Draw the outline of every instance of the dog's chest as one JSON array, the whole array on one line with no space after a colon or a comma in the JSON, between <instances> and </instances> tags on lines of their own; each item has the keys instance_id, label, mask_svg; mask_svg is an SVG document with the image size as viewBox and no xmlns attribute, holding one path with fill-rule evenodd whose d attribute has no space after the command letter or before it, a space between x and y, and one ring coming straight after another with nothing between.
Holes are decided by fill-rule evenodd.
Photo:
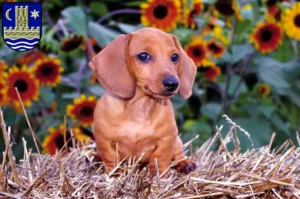
<instances>
[{"instance_id":1,"label":"dog's chest","mask_svg":"<svg viewBox=\"0 0 300 199\"><path fill-rule=\"evenodd\" d=\"M111 106L111 100L109 105L103 106L104 104L95 111L105 112L105 116L98 119L99 124L96 125L102 129L101 131L102 135L108 139L118 143L120 150L125 151L130 154L139 153L145 149L150 151L155 149L156 144L158 140L169 134L169 132L175 131L176 126L173 109L171 104L164 104L153 101L141 100L133 104L129 104L124 107L117 104Z\"/></svg>"},{"instance_id":2,"label":"dog's chest","mask_svg":"<svg viewBox=\"0 0 300 199\"><path fill-rule=\"evenodd\" d=\"M124 115L119 117L119 121L117 125L113 126L112 130L111 139L113 142L118 143L119 151L120 155L124 158L128 155L133 157L134 156L139 157L143 152L148 151L144 156L144 158L148 159L156 147L156 144L162 133L162 130L157 120L152 120L146 115L141 115L137 114L134 118L133 115Z\"/></svg>"}]
</instances>

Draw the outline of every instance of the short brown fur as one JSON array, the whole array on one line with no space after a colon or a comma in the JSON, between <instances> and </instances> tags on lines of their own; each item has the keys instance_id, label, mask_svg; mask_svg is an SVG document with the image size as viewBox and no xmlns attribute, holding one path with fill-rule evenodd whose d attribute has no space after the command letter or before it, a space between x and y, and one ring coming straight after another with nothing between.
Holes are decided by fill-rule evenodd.
<instances>
[{"instance_id":1,"label":"short brown fur","mask_svg":"<svg viewBox=\"0 0 300 199\"><path fill-rule=\"evenodd\" d=\"M170 97L178 92L181 97L187 99L192 93L192 87L196 73L196 67L193 61L189 58L180 45L176 37L154 28L144 28L127 35L120 35L103 50L99 54L95 56L89 64L90 68L95 72L99 81L107 91L98 102L94 114L94 124L93 129L97 147L97 152L110 172L113 168L117 160L119 162L127 157L134 157L138 158L145 151L142 162L149 163L152 173L155 173L154 159L157 159L160 174L170 167L170 160L178 160L184 158L182 143L179 137L172 105L170 101ZM162 83L162 79L167 76L172 76L177 78L179 82L179 86L174 92L167 92ZM181 172L188 173L195 168L195 164L188 160L184 160L179 163L177 170ZM151 55L151 60L147 63L143 63L137 59L137 55L143 52L146 52ZM179 54L179 59L178 63L172 63L171 56L175 53Z\"/></svg>"}]
</instances>

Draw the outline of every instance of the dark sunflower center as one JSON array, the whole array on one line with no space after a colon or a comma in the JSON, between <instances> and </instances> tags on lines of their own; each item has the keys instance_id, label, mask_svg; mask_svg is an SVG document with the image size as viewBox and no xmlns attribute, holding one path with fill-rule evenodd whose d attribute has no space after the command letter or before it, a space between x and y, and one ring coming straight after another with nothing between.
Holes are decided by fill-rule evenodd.
<instances>
[{"instance_id":1,"label":"dark sunflower center","mask_svg":"<svg viewBox=\"0 0 300 199\"><path fill-rule=\"evenodd\" d=\"M22 80L18 80L14 83L14 87L17 87L19 92L26 92L28 89L28 85L26 81Z\"/></svg>"},{"instance_id":2,"label":"dark sunflower center","mask_svg":"<svg viewBox=\"0 0 300 199\"><path fill-rule=\"evenodd\" d=\"M271 6L277 3L277 0L267 0L266 4L269 6Z\"/></svg>"},{"instance_id":3,"label":"dark sunflower center","mask_svg":"<svg viewBox=\"0 0 300 199\"><path fill-rule=\"evenodd\" d=\"M79 112L80 116L84 117L88 117L92 116L93 113L93 109L90 107L84 107L80 110L80 114Z\"/></svg>"},{"instance_id":4,"label":"dark sunflower center","mask_svg":"<svg viewBox=\"0 0 300 199\"><path fill-rule=\"evenodd\" d=\"M48 65L44 66L43 66L41 70L42 75L48 77L49 75L50 77L53 72L53 68L50 66L46 66Z\"/></svg>"},{"instance_id":5,"label":"dark sunflower center","mask_svg":"<svg viewBox=\"0 0 300 199\"><path fill-rule=\"evenodd\" d=\"M264 30L261 35L261 37L262 41L267 42L272 38L272 32L269 30Z\"/></svg>"},{"instance_id":6,"label":"dark sunflower center","mask_svg":"<svg viewBox=\"0 0 300 199\"><path fill-rule=\"evenodd\" d=\"M160 19L164 19L168 14L168 10L166 6L162 5L158 5L154 10L153 13L155 17L155 18Z\"/></svg>"},{"instance_id":7,"label":"dark sunflower center","mask_svg":"<svg viewBox=\"0 0 300 199\"><path fill-rule=\"evenodd\" d=\"M219 0L215 3L215 7L217 11L226 16L230 16L234 14L235 12L232 6L233 2L233 0Z\"/></svg>"},{"instance_id":8,"label":"dark sunflower center","mask_svg":"<svg viewBox=\"0 0 300 199\"><path fill-rule=\"evenodd\" d=\"M96 53L100 52L102 49L100 46L96 45L94 45L93 48Z\"/></svg>"},{"instance_id":9,"label":"dark sunflower center","mask_svg":"<svg viewBox=\"0 0 300 199\"><path fill-rule=\"evenodd\" d=\"M300 14L298 14L294 19L294 23L299 29L300 27Z\"/></svg>"},{"instance_id":10,"label":"dark sunflower center","mask_svg":"<svg viewBox=\"0 0 300 199\"><path fill-rule=\"evenodd\" d=\"M57 148L57 149L61 149L64 145L65 141L64 143L64 135L60 134L62 135L60 135L57 137L56 137L54 141ZM68 141L71 137L69 132L67 131L66 137L66 141ZM69 147L67 148L72 147L72 142L69 141L67 145Z\"/></svg>"},{"instance_id":11,"label":"dark sunflower center","mask_svg":"<svg viewBox=\"0 0 300 199\"><path fill-rule=\"evenodd\" d=\"M208 28L211 30L214 29L215 25L213 24L208 24Z\"/></svg>"},{"instance_id":12,"label":"dark sunflower center","mask_svg":"<svg viewBox=\"0 0 300 199\"><path fill-rule=\"evenodd\" d=\"M72 38L64 41L63 40L62 49L63 50L67 52L69 52L77 48L77 46L78 48L81 43L82 45L82 42L83 38L81 37L76 36Z\"/></svg>"},{"instance_id":13,"label":"dark sunflower center","mask_svg":"<svg viewBox=\"0 0 300 199\"><path fill-rule=\"evenodd\" d=\"M202 54L201 50L198 48L194 48L193 51L193 56L198 57L200 57Z\"/></svg>"},{"instance_id":14,"label":"dark sunflower center","mask_svg":"<svg viewBox=\"0 0 300 199\"><path fill-rule=\"evenodd\" d=\"M212 50L214 52L219 52L220 50L219 46L218 46L214 43L210 43L212 44L208 44L210 45L208 46L210 50Z\"/></svg>"}]
</instances>

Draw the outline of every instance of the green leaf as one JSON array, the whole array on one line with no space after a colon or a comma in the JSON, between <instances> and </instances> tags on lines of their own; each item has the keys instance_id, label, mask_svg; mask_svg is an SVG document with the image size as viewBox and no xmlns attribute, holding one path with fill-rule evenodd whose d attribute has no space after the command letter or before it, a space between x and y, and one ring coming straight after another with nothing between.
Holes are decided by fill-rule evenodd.
<instances>
[{"instance_id":1,"label":"green leaf","mask_svg":"<svg viewBox=\"0 0 300 199\"><path fill-rule=\"evenodd\" d=\"M289 126L284 122L281 120L279 116L275 113L274 113L271 118L270 120L273 125L278 129L286 134L287 136L291 136L291 134L289 130Z\"/></svg>"},{"instance_id":2,"label":"green leaf","mask_svg":"<svg viewBox=\"0 0 300 199\"><path fill-rule=\"evenodd\" d=\"M101 25L94 22L89 22L88 27L89 25L89 32L91 36L95 38L100 46L105 46L108 44L120 34L120 33L117 32L113 30L107 28Z\"/></svg>"},{"instance_id":3,"label":"green leaf","mask_svg":"<svg viewBox=\"0 0 300 199\"><path fill-rule=\"evenodd\" d=\"M80 93L76 92L71 92L73 93L64 93L62 96L63 99L72 99L79 98L80 97Z\"/></svg>"},{"instance_id":4,"label":"green leaf","mask_svg":"<svg viewBox=\"0 0 300 199\"><path fill-rule=\"evenodd\" d=\"M88 91L97 96L101 96L106 92L104 88L102 86L98 85L93 85L88 87Z\"/></svg>"},{"instance_id":5,"label":"green leaf","mask_svg":"<svg viewBox=\"0 0 300 199\"><path fill-rule=\"evenodd\" d=\"M248 89L244 81L241 84L239 88L235 94L234 91L235 91L237 84L238 86L241 77L237 75L232 75L229 86L228 94L230 95L234 95L234 93L236 97L237 96L248 91ZM224 93L226 89L226 81L225 83L226 78L224 78L222 82L220 80L220 86L223 91Z\"/></svg>"},{"instance_id":6,"label":"green leaf","mask_svg":"<svg viewBox=\"0 0 300 199\"><path fill-rule=\"evenodd\" d=\"M292 90L289 90L287 94L289 98L293 103L299 107L300 107L300 96L299 92L296 92Z\"/></svg>"},{"instance_id":7,"label":"green leaf","mask_svg":"<svg viewBox=\"0 0 300 199\"><path fill-rule=\"evenodd\" d=\"M39 91L40 91L40 96L41 100L47 103L47 105L50 105L55 98L55 94L52 91L52 87L41 87Z\"/></svg>"},{"instance_id":8,"label":"green leaf","mask_svg":"<svg viewBox=\"0 0 300 199\"><path fill-rule=\"evenodd\" d=\"M201 108L201 113L208 118L215 121L217 120L219 115L220 115L222 107L222 105L217 103L210 103L203 105Z\"/></svg>"},{"instance_id":9,"label":"green leaf","mask_svg":"<svg viewBox=\"0 0 300 199\"><path fill-rule=\"evenodd\" d=\"M117 23L118 28L123 32L126 33L130 33L135 31L139 29L139 27L134 25L123 23Z\"/></svg>"},{"instance_id":10,"label":"green leaf","mask_svg":"<svg viewBox=\"0 0 300 199\"><path fill-rule=\"evenodd\" d=\"M250 116L251 117L255 117L257 115L258 109L258 105L256 104L252 104L252 103L250 104L244 104L242 108L242 110L245 110Z\"/></svg>"},{"instance_id":11,"label":"green leaf","mask_svg":"<svg viewBox=\"0 0 300 199\"><path fill-rule=\"evenodd\" d=\"M234 119L235 123L240 126L247 131L250 135L253 142L255 146L253 147L260 147L265 145L268 144L271 136L271 128L270 123L262 118L258 117L252 117L248 118L240 118ZM246 149L250 149L251 147L251 143L248 139L244 134L244 133L239 130L237 130L240 141L242 146L244 150Z\"/></svg>"},{"instance_id":12,"label":"green leaf","mask_svg":"<svg viewBox=\"0 0 300 199\"><path fill-rule=\"evenodd\" d=\"M277 61L270 57L262 57L254 60L255 63L258 67L258 71L259 75L263 81L267 83L272 86L279 91L281 89L286 89L290 88L290 83L286 80L283 68L283 64Z\"/></svg>"},{"instance_id":13,"label":"green leaf","mask_svg":"<svg viewBox=\"0 0 300 199\"><path fill-rule=\"evenodd\" d=\"M72 7L67 7L67 8L61 11L61 13L67 21L67 22L70 26L76 30L77 34L86 36L87 24L86 15L80 7L70 6Z\"/></svg>"},{"instance_id":14,"label":"green leaf","mask_svg":"<svg viewBox=\"0 0 300 199\"><path fill-rule=\"evenodd\" d=\"M252 4L253 16L253 24L255 24L260 20L261 14L260 12L261 8L259 4L257 3L260 1L252 1L251 6Z\"/></svg>"},{"instance_id":15,"label":"green leaf","mask_svg":"<svg viewBox=\"0 0 300 199\"><path fill-rule=\"evenodd\" d=\"M182 99L180 96L176 95L175 96L171 98L171 101L175 110L177 110L181 108L186 104L187 100Z\"/></svg>"},{"instance_id":16,"label":"green leaf","mask_svg":"<svg viewBox=\"0 0 300 199\"><path fill-rule=\"evenodd\" d=\"M250 44L246 43L247 44L241 44L233 45L232 48L232 58L231 63L235 63L243 59L248 55L254 52L254 48Z\"/></svg>"},{"instance_id":17,"label":"green leaf","mask_svg":"<svg viewBox=\"0 0 300 199\"><path fill-rule=\"evenodd\" d=\"M60 84L56 87L55 91L57 104L58 111L59 110L61 115L64 115L66 110L66 106L73 103L73 100L69 99L66 99L62 98L63 94L66 93L75 92L75 89L71 88L71 87Z\"/></svg>"},{"instance_id":18,"label":"green leaf","mask_svg":"<svg viewBox=\"0 0 300 199\"><path fill-rule=\"evenodd\" d=\"M262 105L258 107L258 111L268 119L270 119L275 109L273 106L268 106Z\"/></svg>"},{"instance_id":19,"label":"green leaf","mask_svg":"<svg viewBox=\"0 0 300 199\"><path fill-rule=\"evenodd\" d=\"M91 13L97 15L97 16L101 16L106 14L108 13L108 9L106 4L102 2L92 2L89 7L90 7L91 11Z\"/></svg>"},{"instance_id":20,"label":"green leaf","mask_svg":"<svg viewBox=\"0 0 300 199\"><path fill-rule=\"evenodd\" d=\"M245 20L243 21L237 21L236 34L236 35L240 40L243 37L244 38L248 37L248 34L247 33L252 29L252 25L251 27L252 22L249 20Z\"/></svg>"},{"instance_id":21,"label":"green leaf","mask_svg":"<svg viewBox=\"0 0 300 199\"><path fill-rule=\"evenodd\" d=\"M253 11L254 10L242 9L241 10L241 15L242 15L244 19L249 20L253 19L254 14Z\"/></svg>"},{"instance_id":22,"label":"green leaf","mask_svg":"<svg viewBox=\"0 0 300 199\"><path fill-rule=\"evenodd\" d=\"M212 131L212 130L211 126L206 123L201 121L192 120L188 120L184 123L183 128L184 130L192 132L207 133L211 133Z\"/></svg>"},{"instance_id":23,"label":"green leaf","mask_svg":"<svg viewBox=\"0 0 300 199\"><path fill-rule=\"evenodd\" d=\"M294 46L293 48L292 41L285 36L281 44L277 50L273 53L273 57L277 60L282 62L286 62L295 59Z\"/></svg>"},{"instance_id":24,"label":"green leaf","mask_svg":"<svg viewBox=\"0 0 300 199\"><path fill-rule=\"evenodd\" d=\"M145 3L145 1L132 1L124 4L126 5L124 6L133 7L138 7L143 3Z\"/></svg>"},{"instance_id":25,"label":"green leaf","mask_svg":"<svg viewBox=\"0 0 300 199\"><path fill-rule=\"evenodd\" d=\"M177 28L179 29L175 29L173 32L174 35L177 36L178 40L179 38L180 43L184 44L188 43L191 37L194 33L194 31L190 29L186 28Z\"/></svg>"}]
</instances>

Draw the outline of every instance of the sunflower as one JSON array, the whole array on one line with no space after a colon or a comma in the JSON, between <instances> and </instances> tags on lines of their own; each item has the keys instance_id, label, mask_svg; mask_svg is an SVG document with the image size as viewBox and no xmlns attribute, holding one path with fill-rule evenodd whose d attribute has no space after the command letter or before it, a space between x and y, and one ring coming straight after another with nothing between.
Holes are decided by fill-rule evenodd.
<instances>
[{"instance_id":1,"label":"sunflower","mask_svg":"<svg viewBox=\"0 0 300 199\"><path fill-rule=\"evenodd\" d=\"M34 74L35 78L38 80L39 84L44 85L51 86L55 86L60 82L61 78L61 74L63 71L63 67L62 69L60 60L53 58L42 58L44 59L37 60L34 67L33 66Z\"/></svg>"},{"instance_id":2,"label":"sunflower","mask_svg":"<svg viewBox=\"0 0 300 199\"><path fill-rule=\"evenodd\" d=\"M214 82L216 82L218 75L219 77L221 73L221 69L217 66L215 65L212 65L207 67L208 69L204 72L204 76L206 80Z\"/></svg>"},{"instance_id":3,"label":"sunflower","mask_svg":"<svg viewBox=\"0 0 300 199\"><path fill-rule=\"evenodd\" d=\"M0 60L0 77L2 77L4 73L7 68L7 64L2 60Z\"/></svg>"},{"instance_id":4,"label":"sunflower","mask_svg":"<svg viewBox=\"0 0 300 199\"><path fill-rule=\"evenodd\" d=\"M65 126L62 124L55 128L51 127L48 129L49 133L45 138L42 144L42 145L44 149L44 153L49 153L47 154L53 155L58 151L62 149L65 144L65 139L68 143L67 146L69 147L67 148L73 147L73 144L71 140L70 142L71 134L69 129L65 129ZM90 139L89 136L85 135L79 127L75 127L71 129L74 136L75 141L80 142L77 146L88 143ZM66 133L65 137L64 133Z\"/></svg>"},{"instance_id":5,"label":"sunflower","mask_svg":"<svg viewBox=\"0 0 300 199\"><path fill-rule=\"evenodd\" d=\"M86 132L87 130L85 128L81 127L74 127L72 130L75 138L76 140L81 142L84 143L88 143L90 140L90 135L91 137L90 133L89 136Z\"/></svg>"},{"instance_id":6,"label":"sunflower","mask_svg":"<svg viewBox=\"0 0 300 199\"><path fill-rule=\"evenodd\" d=\"M202 40L202 39L198 37L194 37L190 43L184 48L189 57L192 58L195 63L198 67L203 66L207 66L212 63L211 62L209 59L209 54L206 48L206 42Z\"/></svg>"},{"instance_id":7,"label":"sunflower","mask_svg":"<svg viewBox=\"0 0 300 199\"><path fill-rule=\"evenodd\" d=\"M240 10L240 8L237 0L225 0L227 1L221 0L217 0L215 4L215 8L218 12L226 17L229 17L234 15L240 20L244 19L243 18L241 15Z\"/></svg>"},{"instance_id":8,"label":"sunflower","mask_svg":"<svg viewBox=\"0 0 300 199\"><path fill-rule=\"evenodd\" d=\"M258 23L252 34L250 36L250 42L255 44L254 45L255 49L259 51L264 54L267 53L271 52L278 48L278 47L281 43L283 38L283 32L281 27L279 23L278 23L273 20L269 20L266 22L262 22Z\"/></svg>"},{"instance_id":9,"label":"sunflower","mask_svg":"<svg viewBox=\"0 0 300 199\"><path fill-rule=\"evenodd\" d=\"M62 43L61 49L66 52L70 52L76 49L81 45L83 41L83 37L81 36L76 35L72 36L63 40Z\"/></svg>"},{"instance_id":10,"label":"sunflower","mask_svg":"<svg viewBox=\"0 0 300 199\"><path fill-rule=\"evenodd\" d=\"M63 123L56 128L51 127L48 129L49 133L50 134L46 136L42 144L44 151L44 153L49 153L47 154L53 155L63 147L65 143L65 137L66 137L67 142L71 137L69 131L65 130ZM72 142L68 142L68 147L71 147ZM66 132L66 136L64 137L64 132Z\"/></svg>"},{"instance_id":11,"label":"sunflower","mask_svg":"<svg viewBox=\"0 0 300 199\"><path fill-rule=\"evenodd\" d=\"M5 81L2 79L0 79L0 106L3 105L7 105L7 101L8 103L6 93L7 89L5 85Z\"/></svg>"},{"instance_id":12,"label":"sunflower","mask_svg":"<svg viewBox=\"0 0 300 199\"><path fill-rule=\"evenodd\" d=\"M277 5L278 0L266 0L267 9L266 16L266 17L270 17L279 18L280 16L280 10L278 4Z\"/></svg>"},{"instance_id":13,"label":"sunflower","mask_svg":"<svg viewBox=\"0 0 300 199\"><path fill-rule=\"evenodd\" d=\"M270 90L271 90L269 85L265 83L262 83L258 84L255 88L256 93L261 96L264 97L268 96L270 94Z\"/></svg>"},{"instance_id":14,"label":"sunflower","mask_svg":"<svg viewBox=\"0 0 300 199\"><path fill-rule=\"evenodd\" d=\"M300 2L296 2L292 7L291 9L286 9L282 17L282 21L283 27L288 37L298 40L300 40Z\"/></svg>"},{"instance_id":15,"label":"sunflower","mask_svg":"<svg viewBox=\"0 0 300 199\"><path fill-rule=\"evenodd\" d=\"M26 66L23 66L20 70L18 67L14 66L15 67L10 68L8 74L4 74L7 79L7 84L8 88L7 92L7 96L12 102L16 108L20 108L20 105L17 93L15 89L15 87L17 87L20 94L22 100L25 106L31 106L31 101L34 100L34 101L38 100L39 91L38 88L38 84L36 80L34 78L31 72L26 69Z\"/></svg>"},{"instance_id":16,"label":"sunflower","mask_svg":"<svg viewBox=\"0 0 300 199\"><path fill-rule=\"evenodd\" d=\"M142 15L141 18L142 25L154 27L162 30L169 31L170 31L175 28L181 17L181 12L180 8L181 4L179 0L148 0L148 3L145 3L141 4L141 11Z\"/></svg>"},{"instance_id":17,"label":"sunflower","mask_svg":"<svg viewBox=\"0 0 300 199\"><path fill-rule=\"evenodd\" d=\"M16 64L23 66L21 65L27 65L27 66L31 65L35 61L39 59L41 59L45 57L45 54L43 52L39 51L30 51L24 55L21 56L17 59Z\"/></svg>"},{"instance_id":18,"label":"sunflower","mask_svg":"<svg viewBox=\"0 0 300 199\"><path fill-rule=\"evenodd\" d=\"M217 25L218 15L219 14L215 12L210 16L209 17L208 21L204 27L201 31L200 35L203 37L211 33Z\"/></svg>"},{"instance_id":19,"label":"sunflower","mask_svg":"<svg viewBox=\"0 0 300 199\"><path fill-rule=\"evenodd\" d=\"M95 53L99 53L100 51L104 49L104 47L99 46L97 41L92 36L91 38L90 36L89 41L92 47L95 52ZM83 44L82 49L84 50L88 49L87 48L86 40L83 40Z\"/></svg>"},{"instance_id":20,"label":"sunflower","mask_svg":"<svg viewBox=\"0 0 300 199\"><path fill-rule=\"evenodd\" d=\"M193 12L190 10L186 10L184 13L184 22L183 22L185 26L193 29L196 27L196 23L195 22Z\"/></svg>"},{"instance_id":21,"label":"sunflower","mask_svg":"<svg viewBox=\"0 0 300 199\"><path fill-rule=\"evenodd\" d=\"M93 59L92 58L94 55L95 52L96 54L103 50L105 46L102 47L98 45L98 42L92 37L89 38L89 43L91 44L91 48L92 47L94 52L91 52L87 47L87 42L88 41L84 40L83 41L82 49L87 52L89 59Z\"/></svg>"},{"instance_id":22,"label":"sunflower","mask_svg":"<svg viewBox=\"0 0 300 199\"><path fill-rule=\"evenodd\" d=\"M194 17L200 15L203 9L203 7L202 0L195 0L192 5L192 8L184 8L184 23L186 27L194 28L196 27L196 23L195 22Z\"/></svg>"},{"instance_id":23,"label":"sunflower","mask_svg":"<svg viewBox=\"0 0 300 199\"><path fill-rule=\"evenodd\" d=\"M225 47L219 42L215 40L212 39L208 41L206 45L207 49L214 57L219 58L223 56L225 52Z\"/></svg>"},{"instance_id":24,"label":"sunflower","mask_svg":"<svg viewBox=\"0 0 300 199\"><path fill-rule=\"evenodd\" d=\"M202 0L195 0L193 4L193 10L192 10L195 15L200 15L201 14L204 7L203 6Z\"/></svg>"},{"instance_id":25,"label":"sunflower","mask_svg":"<svg viewBox=\"0 0 300 199\"><path fill-rule=\"evenodd\" d=\"M228 45L230 42L229 38L227 38L229 37L225 35L222 27L218 25L216 25L213 30L212 35L213 36L218 40L222 42L223 44Z\"/></svg>"},{"instance_id":26,"label":"sunflower","mask_svg":"<svg viewBox=\"0 0 300 199\"><path fill-rule=\"evenodd\" d=\"M94 114L93 116L94 109L96 105L96 96L92 96L86 97L85 95L81 95L81 97L76 99L74 99L74 104L70 105L67 106L67 110L66 111L68 116L80 122L83 126L87 126L92 124L94 119Z\"/></svg>"}]
</instances>

